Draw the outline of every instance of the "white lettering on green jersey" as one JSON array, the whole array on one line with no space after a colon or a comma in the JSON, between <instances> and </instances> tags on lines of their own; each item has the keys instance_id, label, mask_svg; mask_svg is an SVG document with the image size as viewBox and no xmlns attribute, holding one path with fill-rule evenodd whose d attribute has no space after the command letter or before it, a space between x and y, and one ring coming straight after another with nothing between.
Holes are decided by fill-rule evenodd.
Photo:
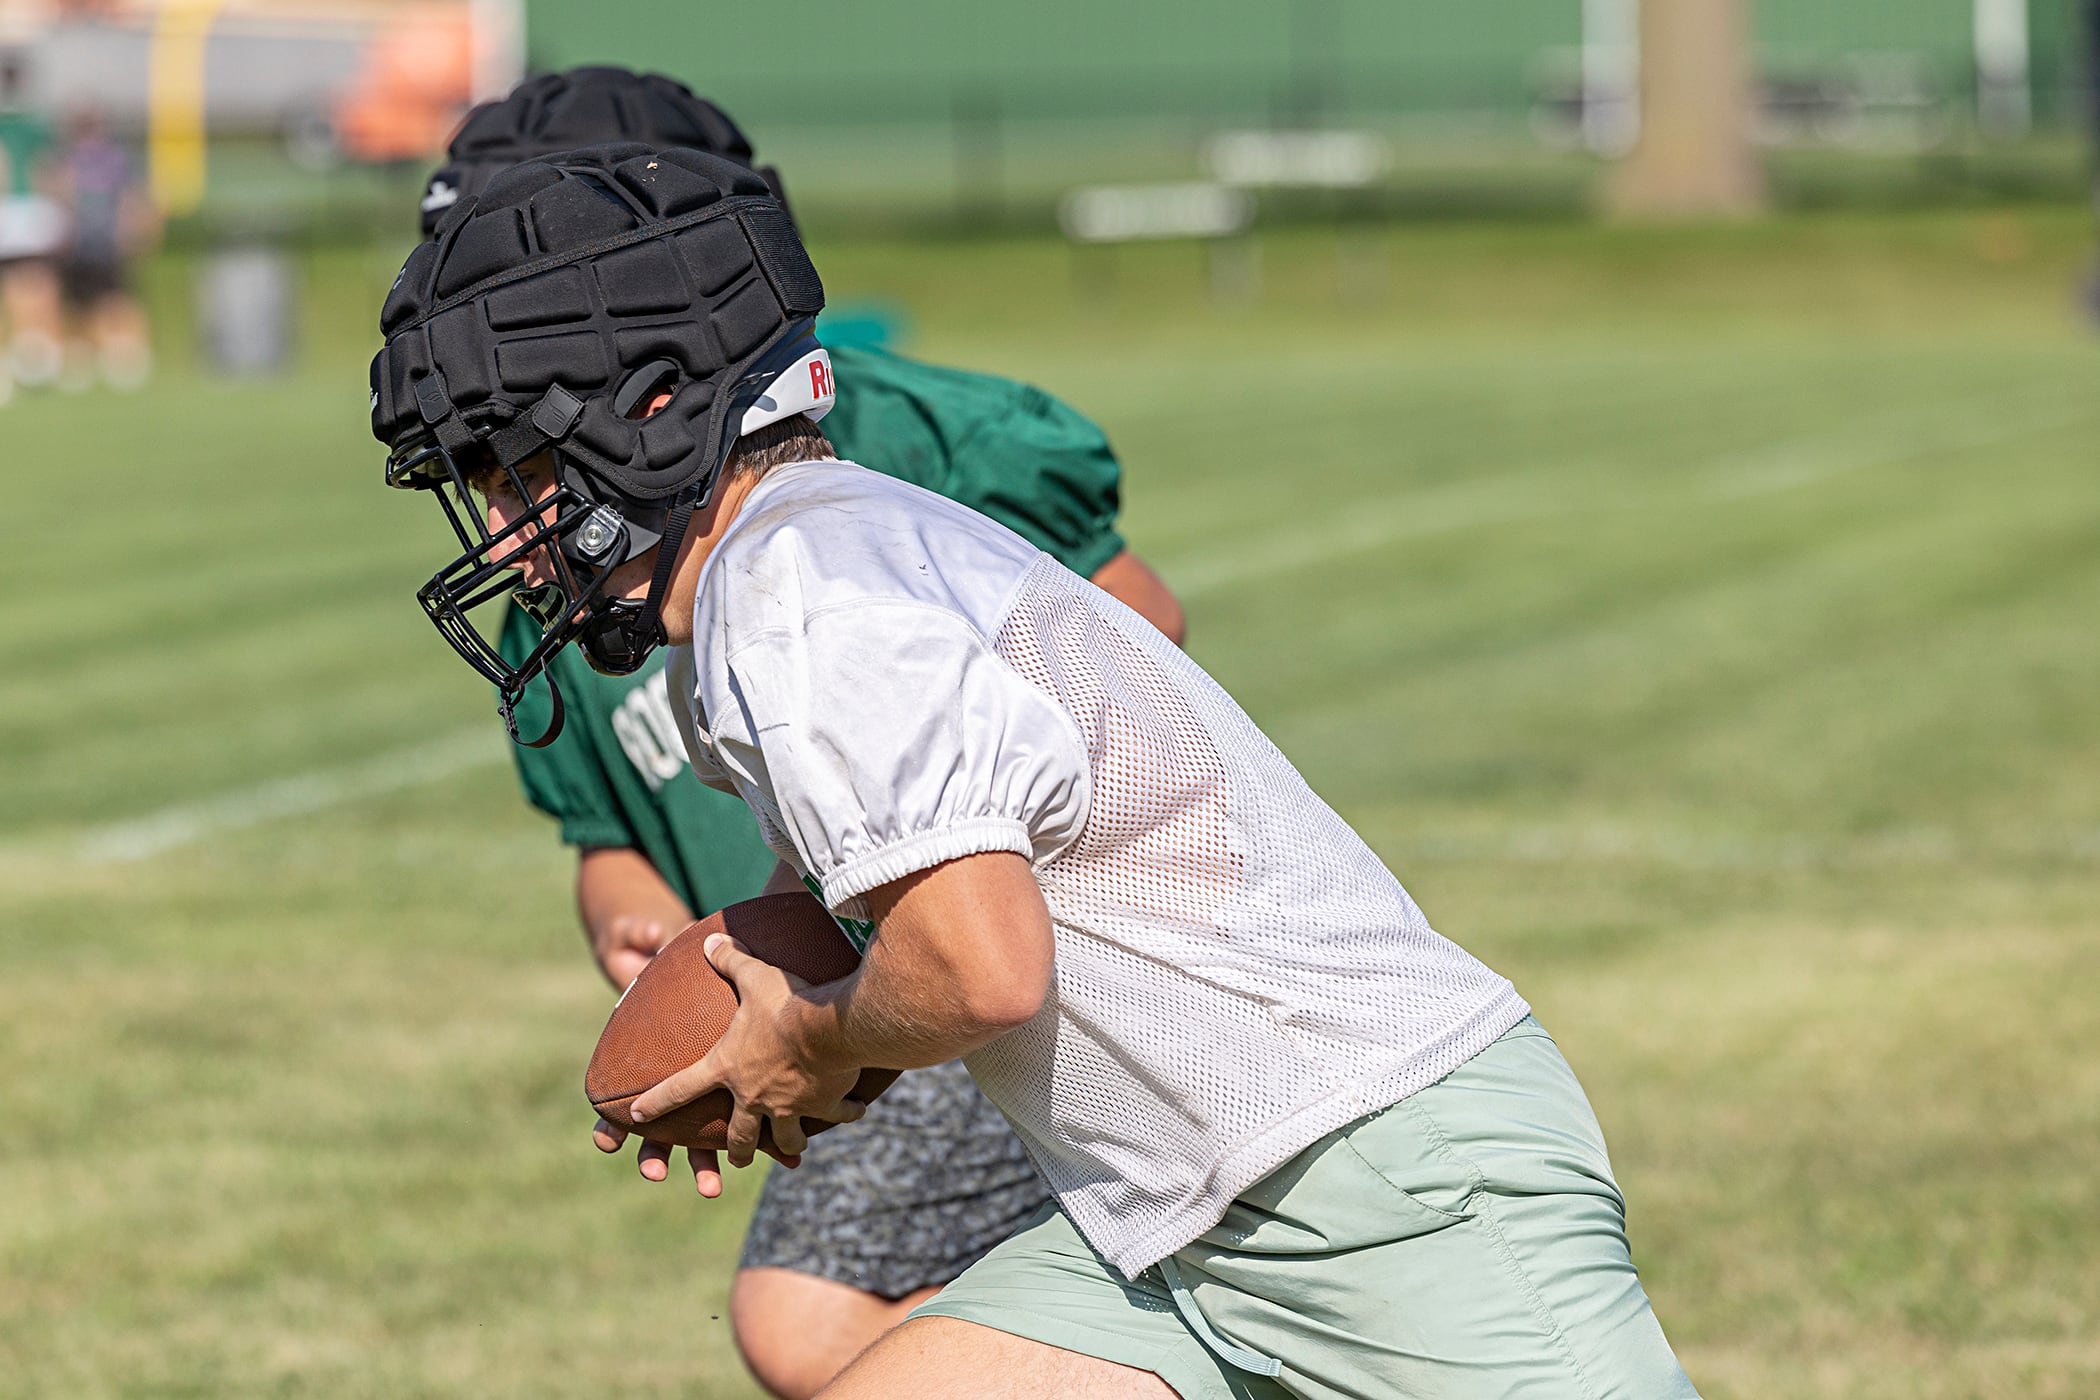
<instances>
[{"instance_id":1,"label":"white lettering on green jersey","mask_svg":"<svg viewBox=\"0 0 2100 1400\"><path fill-rule=\"evenodd\" d=\"M633 688L611 715L610 724L626 756L652 793L686 770L688 761L669 703L665 676L661 669Z\"/></svg>"}]
</instances>

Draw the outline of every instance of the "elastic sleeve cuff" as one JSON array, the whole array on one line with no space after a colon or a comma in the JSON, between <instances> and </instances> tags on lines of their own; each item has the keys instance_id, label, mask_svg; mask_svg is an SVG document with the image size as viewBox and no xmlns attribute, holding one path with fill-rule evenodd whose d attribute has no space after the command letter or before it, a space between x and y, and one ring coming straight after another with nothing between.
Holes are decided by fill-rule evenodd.
<instances>
[{"instance_id":1,"label":"elastic sleeve cuff","mask_svg":"<svg viewBox=\"0 0 2100 1400\"><path fill-rule=\"evenodd\" d=\"M576 847L634 848L640 845L632 829L618 821L599 818L570 819L564 817L561 821L561 839L565 844Z\"/></svg>"},{"instance_id":2,"label":"elastic sleeve cuff","mask_svg":"<svg viewBox=\"0 0 2100 1400\"><path fill-rule=\"evenodd\" d=\"M945 827L908 836L831 870L821 881L825 904L834 912L851 917L866 917L858 898L870 890L950 860L973 854L1006 851L1032 858L1033 846L1027 826L1016 819L984 817L960 821Z\"/></svg>"},{"instance_id":3,"label":"elastic sleeve cuff","mask_svg":"<svg viewBox=\"0 0 2100 1400\"><path fill-rule=\"evenodd\" d=\"M1083 546L1072 550L1068 558L1067 567L1080 576L1091 580L1095 573L1125 550L1126 542L1115 529L1109 527Z\"/></svg>"}]
</instances>

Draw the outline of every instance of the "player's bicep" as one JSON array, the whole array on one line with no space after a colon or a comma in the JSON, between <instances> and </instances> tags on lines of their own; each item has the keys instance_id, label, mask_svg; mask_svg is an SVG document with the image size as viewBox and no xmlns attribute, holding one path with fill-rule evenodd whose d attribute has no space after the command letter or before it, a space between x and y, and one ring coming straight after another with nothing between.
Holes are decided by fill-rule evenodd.
<instances>
[{"instance_id":1,"label":"player's bicep","mask_svg":"<svg viewBox=\"0 0 2100 1400\"><path fill-rule=\"evenodd\" d=\"M869 957L907 963L898 970L921 984L948 987L963 1000L970 1017L987 1025L1015 1026L1035 1015L1049 989L1054 963L1054 934L1049 912L1029 861L1011 852L987 852L954 859L869 890L865 900L879 931Z\"/></svg>"}]
</instances>

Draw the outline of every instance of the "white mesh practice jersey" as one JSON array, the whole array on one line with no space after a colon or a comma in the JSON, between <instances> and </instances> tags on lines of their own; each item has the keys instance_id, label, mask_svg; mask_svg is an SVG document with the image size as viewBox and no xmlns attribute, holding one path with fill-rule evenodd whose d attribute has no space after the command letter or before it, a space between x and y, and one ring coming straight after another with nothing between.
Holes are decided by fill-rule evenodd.
<instances>
[{"instance_id":1,"label":"white mesh practice jersey","mask_svg":"<svg viewBox=\"0 0 2100 1400\"><path fill-rule=\"evenodd\" d=\"M816 881L835 914L862 919L865 891L958 856L997 849L1029 856L1055 925L1055 984L1037 1017L966 1058L978 1083L1011 1120L1061 1204L1096 1250L1131 1276L1214 1225L1232 1198L1325 1134L1436 1082L1513 1026L1528 1009L1510 984L1431 928L1396 879L1212 679L1143 619L1004 528L935 494L848 463L812 463L777 469L756 487L707 564L695 604L695 644L671 657L672 692L701 778L744 797L775 852Z\"/></svg>"}]
</instances>

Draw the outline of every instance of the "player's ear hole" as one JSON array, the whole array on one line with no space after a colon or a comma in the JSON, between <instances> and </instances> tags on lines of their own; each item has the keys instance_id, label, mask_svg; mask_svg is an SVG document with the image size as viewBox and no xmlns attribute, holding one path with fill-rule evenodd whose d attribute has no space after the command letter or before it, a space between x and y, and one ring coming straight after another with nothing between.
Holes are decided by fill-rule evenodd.
<instances>
[{"instance_id":1,"label":"player's ear hole","mask_svg":"<svg viewBox=\"0 0 2100 1400\"><path fill-rule=\"evenodd\" d=\"M636 368L623 379L613 398L613 410L624 419L645 419L653 409L657 398L673 390L682 376L682 370L676 362L669 359L658 359Z\"/></svg>"}]
</instances>

